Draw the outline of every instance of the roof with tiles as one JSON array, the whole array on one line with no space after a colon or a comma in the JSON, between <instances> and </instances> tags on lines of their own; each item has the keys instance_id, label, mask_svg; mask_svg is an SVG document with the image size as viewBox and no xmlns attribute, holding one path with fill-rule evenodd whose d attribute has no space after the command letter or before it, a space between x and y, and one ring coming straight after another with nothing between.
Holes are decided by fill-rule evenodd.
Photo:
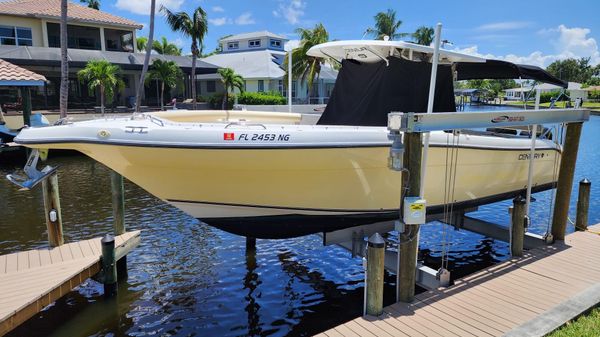
<instances>
[{"instance_id":1,"label":"roof with tiles","mask_svg":"<svg viewBox=\"0 0 600 337\"><path fill-rule=\"evenodd\" d=\"M43 18L60 19L61 9L61 0L9 0L5 1L0 1L0 14L39 18ZM70 22L81 22L102 24L109 25L122 26L140 29L144 26L131 20L87 7L73 2L68 2L68 16Z\"/></svg>"},{"instance_id":2,"label":"roof with tiles","mask_svg":"<svg viewBox=\"0 0 600 337\"><path fill-rule=\"evenodd\" d=\"M44 76L18 66L4 60L0 59L0 84L3 82L15 82L46 81L46 78Z\"/></svg>"}]
</instances>

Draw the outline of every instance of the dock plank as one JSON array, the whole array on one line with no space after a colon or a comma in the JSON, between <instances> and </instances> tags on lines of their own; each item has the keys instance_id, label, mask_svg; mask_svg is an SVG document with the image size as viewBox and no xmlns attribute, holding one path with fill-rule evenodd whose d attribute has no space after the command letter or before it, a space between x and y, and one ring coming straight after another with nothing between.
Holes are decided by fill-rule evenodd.
<instances>
[{"instance_id":1,"label":"dock plank","mask_svg":"<svg viewBox=\"0 0 600 337\"><path fill-rule=\"evenodd\" d=\"M523 257L511 259L459 279L455 280L455 284L447 288L434 290L416 295L413 304L397 303L384 308L384 314L380 317L361 317L324 332L328 337L331 330L331 336L347 335L349 331L359 333L357 325L379 335L416 336L498 336L506 334L520 327L527 326L528 322L536 322L547 313L570 302L572 298L580 297L591 288L600 284L600 265L596 262L600 257L600 235L588 232L577 232L568 235L563 242L526 251ZM588 227L593 231L600 231L600 224Z\"/></svg>"},{"instance_id":2,"label":"dock plank","mask_svg":"<svg viewBox=\"0 0 600 337\"><path fill-rule=\"evenodd\" d=\"M67 293L87 279L100 271L100 264L101 250L93 250L95 242L100 243L100 238L66 244L55 248L26 251L0 256L0 307L0 337L34 315L48 305ZM129 240L139 240L140 231L134 231L122 236L117 236L118 248L123 254L134 247Z\"/></svg>"}]
</instances>

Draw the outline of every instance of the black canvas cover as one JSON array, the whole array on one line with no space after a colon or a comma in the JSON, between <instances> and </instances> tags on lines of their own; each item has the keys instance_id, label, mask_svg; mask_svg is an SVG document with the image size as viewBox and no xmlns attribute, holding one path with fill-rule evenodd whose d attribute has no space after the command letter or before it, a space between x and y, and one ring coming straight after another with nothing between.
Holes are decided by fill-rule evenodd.
<instances>
[{"instance_id":1,"label":"black canvas cover","mask_svg":"<svg viewBox=\"0 0 600 337\"><path fill-rule=\"evenodd\" d=\"M351 60L344 59L328 104L318 123L322 125L387 126L387 117L389 112L426 112L428 98L431 70L431 63L425 62L416 62L390 57L388 66L384 61L373 63L361 63ZM450 65L439 65L437 75L436 89L433 112L447 112L456 111L452 71Z\"/></svg>"},{"instance_id":2,"label":"black canvas cover","mask_svg":"<svg viewBox=\"0 0 600 337\"><path fill-rule=\"evenodd\" d=\"M456 62L457 80L484 79L530 79L567 88L568 83L557 78L537 66L514 64L506 61L496 60L487 60L484 63Z\"/></svg>"}]
</instances>

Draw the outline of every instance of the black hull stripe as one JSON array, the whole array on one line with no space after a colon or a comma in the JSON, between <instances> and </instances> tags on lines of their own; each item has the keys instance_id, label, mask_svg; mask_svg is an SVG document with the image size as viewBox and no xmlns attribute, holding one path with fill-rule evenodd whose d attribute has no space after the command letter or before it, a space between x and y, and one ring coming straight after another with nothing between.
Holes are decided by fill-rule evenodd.
<instances>
[{"instance_id":1,"label":"black hull stripe","mask_svg":"<svg viewBox=\"0 0 600 337\"><path fill-rule=\"evenodd\" d=\"M364 225L397 219L399 214L397 209L390 212L384 211L360 214L334 215L306 215L294 214L263 216L198 219L212 226L237 235L266 239L277 239L294 237L312 234L320 232L328 232L360 225ZM511 198L525 193L525 189L454 204L454 210L458 211ZM427 207L428 215L434 215L443 213L444 205ZM531 188L533 192L539 192L555 187L555 184L546 184Z\"/></svg>"},{"instance_id":2,"label":"black hull stripe","mask_svg":"<svg viewBox=\"0 0 600 337\"><path fill-rule=\"evenodd\" d=\"M380 214L397 213L399 209L381 209L377 210L367 209L335 209L313 208L290 207L280 206L243 204L231 203L200 201L183 200L177 199L165 199L169 202L223 206L238 207L257 208L283 210L298 211L306 211L325 212L340 213L361 214L365 215L372 214ZM524 193L525 189L521 189L490 196L455 203L453 207L458 209L471 208L477 206L511 198L520 194ZM532 193L544 191L554 187L556 183L549 183L532 187ZM437 213L439 210L443 210L444 205L427 206L427 212ZM334 213L330 216L336 216Z\"/></svg>"},{"instance_id":3,"label":"black hull stripe","mask_svg":"<svg viewBox=\"0 0 600 337\"><path fill-rule=\"evenodd\" d=\"M41 140L29 141L17 140L16 143L20 145L35 145L58 144L91 144L136 147L158 148L181 149L229 150L279 150L302 149L319 149L358 148L389 148L392 143L366 144L357 144L345 145L341 144L321 145L300 145L296 146L286 145L243 146L228 146L216 145L212 146L204 145L197 145L142 143L114 142L107 142L91 140ZM430 144L429 148L438 148L455 147L467 149L481 150L508 151L528 151L531 147L518 148L496 147L470 146L461 145L457 146L449 146L438 144ZM553 150L559 152L559 149L550 147L537 147L536 151L547 150Z\"/></svg>"}]
</instances>

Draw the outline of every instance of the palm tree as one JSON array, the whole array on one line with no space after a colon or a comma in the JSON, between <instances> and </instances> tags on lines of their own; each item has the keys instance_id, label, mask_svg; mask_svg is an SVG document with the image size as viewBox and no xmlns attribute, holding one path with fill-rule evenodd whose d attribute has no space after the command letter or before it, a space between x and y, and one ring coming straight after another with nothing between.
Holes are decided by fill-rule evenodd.
<instances>
[{"instance_id":1,"label":"palm tree","mask_svg":"<svg viewBox=\"0 0 600 337\"><path fill-rule=\"evenodd\" d=\"M193 11L191 18L187 13L183 12L173 13L167 8L161 5L161 10L165 15L167 23L168 23L173 31L177 31L186 37L190 37L192 41L191 46L192 60L191 79L192 103L193 109L196 109L196 59L200 56L204 38L208 30L208 26L206 13L200 6Z\"/></svg>"},{"instance_id":2,"label":"palm tree","mask_svg":"<svg viewBox=\"0 0 600 337\"><path fill-rule=\"evenodd\" d=\"M86 3L88 7L94 9L99 10L100 8L100 0L80 0L81 3Z\"/></svg>"},{"instance_id":3,"label":"palm tree","mask_svg":"<svg viewBox=\"0 0 600 337\"><path fill-rule=\"evenodd\" d=\"M222 107L223 110L226 110L230 88L232 91L237 87L242 93L244 89L244 81L241 75L235 73L233 69L229 68L221 68L216 72L221 76L221 80L223 84L225 91L223 96Z\"/></svg>"},{"instance_id":4,"label":"palm tree","mask_svg":"<svg viewBox=\"0 0 600 337\"><path fill-rule=\"evenodd\" d=\"M166 37L162 36L161 41L154 41L153 44L152 49L158 53L158 54L171 55L177 55L177 56L181 55L181 49L179 48L174 44L169 42Z\"/></svg>"},{"instance_id":5,"label":"palm tree","mask_svg":"<svg viewBox=\"0 0 600 337\"><path fill-rule=\"evenodd\" d=\"M135 108L135 112L140 112L141 99L143 87L143 83L145 83L145 78L147 70L149 65L151 52L151 48L153 44L154 27L155 15L155 10L156 0L151 0L150 19L150 23L148 40L146 44L146 52L143 66L138 87L137 88Z\"/></svg>"},{"instance_id":6,"label":"palm tree","mask_svg":"<svg viewBox=\"0 0 600 337\"><path fill-rule=\"evenodd\" d=\"M405 37L409 35L408 33L401 33L397 32L399 28L402 24L402 20L396 20L396 11L388 8L387 12L381 12L377 13L374 17L375 21L375 28L367 28L366 33L372 36L376 39L384 40L384 36L388 36L390 40L394 40L400 38Z\"/></svg>"},{"instance_id":7,"label":"palm tree","mask_svg":"<svg viewBox=\"0 0 600 337\"><path fill-rule=\"evenodd\" d=\"M433 42L434 35L434 31L433 27L421 26L412 34L412 36L415 41L415 43L428 46Z\"/></svg>"},{"instance_id":8,"label":"palm tree","mask_svg":"<svg viewBox=\"0 0 600 337\"><path fill-rule=\"evenodd\" d=\"M300 36L301 40L298 48L292 50L292 76L295 78L300 78L302 82L306 81L308 93L310 93L315 77L317 80L322 66L326 61L320 58L308 56L307 51L312 47L319 44L327 42L329 39L329 34L321 22L312 29L306 29L300 28L296 29L296 33ZM283 65L283 69L288 69L288 56L286 55ZM284 77L284 82L287 83L287 71Z\"/></svg>"},{"instance_id":9,"label":"palm tree","mask_svg":"<svg viewBox=\"0 0 600 337\"><path fill-rule=\"evenodd\" d=\"M86 82L90 91L95 91L97 87L100 91L101 109L102 116L104 116L105 98L111 101L114 93L124 87L124 82L119 76L120 70L119 66L113 64L105 60L90 60L83 69L77 72L78 78L81 82Z\"/></svg>"},{"instance_id":10,"label":"palm tree","mask_svg":"<svg viewBox=\"0 0 600 337\"><path fill-rule=\"evenodd\" d=\"M164 61L157 58L150 67L148 72L148 76L146 79L146 86L153 80L161 81L160 98L161 110L164 110L164 92L165 86L169 88L173 88L177 86L177 84L181 82L183 77L183 73L177 64L173 61Z\"/></svg>"},{"instance_id":11,"label":"palm tree","mask_svg":"<svg viewBox=\"0 0 600 337\"><path fill-rule=\"evenodd\" d=\"M137 49L139 51L145 50L147 45L148 38L146 37L139 37L136 39L136 43Z\"/></svg>"},{"instance_id":12,"label":"palm tree","mask_svg":"<svg viewBox=\"0 0 600 337\"><path fill-rule=\"evenodd\" d=\"M67 117L67 106L69 99L69 59L67 53L67 11L69 0L61 0L60 3L60 97L59 101L60 109L60 118L64 118Z\"/></svg>"}]
</instances>

